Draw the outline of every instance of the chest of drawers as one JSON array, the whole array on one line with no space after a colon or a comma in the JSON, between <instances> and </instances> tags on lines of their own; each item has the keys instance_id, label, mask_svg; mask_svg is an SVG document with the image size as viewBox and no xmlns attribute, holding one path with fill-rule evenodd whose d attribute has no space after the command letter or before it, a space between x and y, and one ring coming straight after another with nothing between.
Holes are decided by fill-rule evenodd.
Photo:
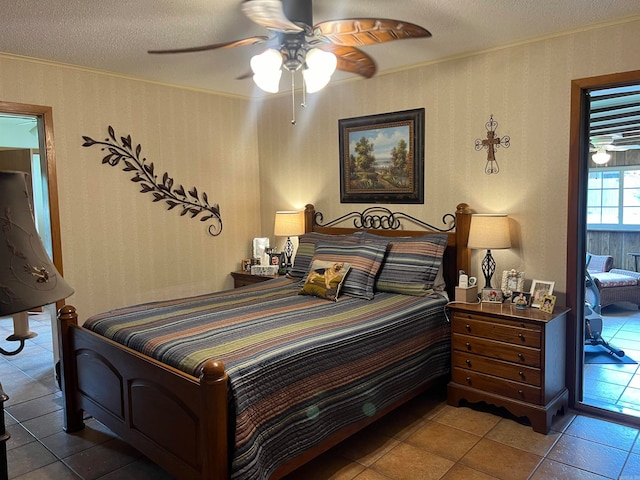
<instances>
[{"instance_id":1,"label":"chest of drawers","mask_svg":"<svg viewBox=\"0 0 640 480\"><path fill-rule=\"evenodd\" d=\"M484 402L504 408L517 417L527 417L536 432L548 433L553 415L568 408L568 391L565 385L565 360L566 342L565 325L567 309L557 307L552 315L533 308L518 311L513 304L477 304L451 303L452 377L448 387L448 404L458 406L463 399L470 403Z\"/></svg>"}]
</instances>

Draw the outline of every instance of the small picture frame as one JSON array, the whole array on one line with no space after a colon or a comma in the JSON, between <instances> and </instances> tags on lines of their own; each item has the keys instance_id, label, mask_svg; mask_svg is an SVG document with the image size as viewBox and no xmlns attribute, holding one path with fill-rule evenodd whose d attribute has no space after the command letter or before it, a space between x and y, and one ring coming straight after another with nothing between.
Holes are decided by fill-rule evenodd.
<instances>
[{"instance_id":1,"label":"small picture frame","mask_svg":"<svg viewBox=\"0 0 640 480\"><path fill-rule=\"evenodd\" d=\"M540 310L545 312L548 313L552 313L555 305L556 300L556 296L548 294L547 294L543 296L542 301L540 306Z\"/></svg>"},{"instance_id":2,"label":"small picture frame","mask_svg":"<svg viewBox=\"0 0 640 480\"><path fill-rule=\"evenodd\" d=\"M269 252L270 260L270 265L279 266L281 262L281 254L274 251Z\"/></svg>"},{"instance_id":3,"label":"small picture frame","mask_svg":"<svg viewBox=\"0 0 640 480\"><path fill-rule=\"evenodd\" d=\"M516 305L516 308L523 309L529 307L531 299L531 295L529 292L513 291L511 298L511 303Z\"/></svg>"},{"instance_id":4,"label":"small picture frame","mask_svg":"<svg viewBox=\"0 0 640 480\"><path fill-rule=\"evenodd\" d=\"M251 270L252 263L253 263L251 258L246 258L242 260L242 271L246 272L250 272Z\"/></svg>"},{"instance_id":5,"label":"small picture frame","mask_svg":"<svg viewBox=\"0 0 640 480\"><path fill-rule=\"evenodd\" d=\"M492 289L486 288L482 290L481 301L484 303L502 303L504 298L501 290L497 289Z\"/></svg>"},{"instance_id":6,"label":"small picture frame","mask_svg":"<svg viewBox=\"0 0 640 480\"><path fill-rule=\"evenodd\" d=\"M263 259L267 249L269 248L269 238L265 237L257 237L253 239L253 258L258 258Z\"/></svg>"},{"instance_id":7,"label":"small picture frame","mask_svg":"<svg viewBox=\"0 0 640 480\"><path fill-rule=\"evenodd\" d=\"M524 272L521 272L514 269L503 271L501 289L504 295L508 298L514 292L521 292L524 288Z\"/></svg>"},{"instance_id":8,"label":"small picture frame","mask_svg":"<svg viewBox=\"0 0 640 480\"><path fill-rule=\"evenodd\" d=\"M545 295L552 295L555 282L553 281L549 281L533 279L530 291L531 295L531 306L536 308L540 308L541 303Z\"/></svg>"}]
</instances>

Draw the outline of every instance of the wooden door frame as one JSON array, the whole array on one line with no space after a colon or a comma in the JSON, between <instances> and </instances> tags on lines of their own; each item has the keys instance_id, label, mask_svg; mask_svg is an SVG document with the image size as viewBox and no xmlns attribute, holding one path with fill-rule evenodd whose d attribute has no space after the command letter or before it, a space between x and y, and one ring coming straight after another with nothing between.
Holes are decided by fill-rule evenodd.
<instances>
[{"instance_id":1,"label":"wooden door frame","mask_svg":"<svg viewBox=\"0 0 640 480\"><path fill-rule=\"evenodd\" d=\"M568 193L566 289L567 306L571 309L567 326L567 382L570 392L569 405L578 410L640 426L640 419L586 405L581 403L583 388L583 375L577 374L582 372L584 335L584 322L578 323L577 319L584 319L586 235L586 207L589 152L587 138L589 126L588 109L588 90L597 89L640 83L640 70L577 79L571 82L571 100Z\"/></svg>"},{"instance_id":2,"label":"wooden door frame","mask_svg":"<svg viewBox=\"0 0 640 480\"><path fill-rule=\"evenodd\" d=\"M53 133L53 115L51 107L38 105L24 104L2 101L0 101L0 112L21 115L37 116L41 118L43 127L42 138L40 144L44 145L46 166L51 235L53 262L59 273L63 276L63 268L59 212L56 164ZM57 306L65 305L62 300Z\"/></svg>"}]
</instances>

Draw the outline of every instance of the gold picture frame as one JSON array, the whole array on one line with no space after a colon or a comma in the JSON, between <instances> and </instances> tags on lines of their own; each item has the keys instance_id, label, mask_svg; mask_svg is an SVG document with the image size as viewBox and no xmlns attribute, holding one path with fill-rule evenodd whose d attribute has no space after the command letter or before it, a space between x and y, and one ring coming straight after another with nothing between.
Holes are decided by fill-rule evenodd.
<instances>
[{"instance_id":1,"label":"gold picture frame","mask_svg":"<svg viewBox=\"0 0 640 480\"><path fill-rule=\"evenodd\" d=\"M545 312L548 313L552 313L555 306L556 298L556 296L548 294L543 296L542 301L540 305L540 310Z\"/></svg>"}]
</instances>

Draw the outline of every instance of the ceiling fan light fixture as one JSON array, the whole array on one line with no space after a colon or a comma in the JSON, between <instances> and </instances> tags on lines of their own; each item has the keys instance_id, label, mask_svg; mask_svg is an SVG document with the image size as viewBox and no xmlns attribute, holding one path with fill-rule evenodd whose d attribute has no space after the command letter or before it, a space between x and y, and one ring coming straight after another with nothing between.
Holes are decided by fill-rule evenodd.
<instances>
[{"instance_id":1,"label":"ceiling fan light fixture","mask_svg":"<svg viewBox=\"0 0 640 480\"><path fill-rule=\"evenodd\" d=\"M281 68L283 60L281 53L274 49L267 49L261 54L253 56L250 62L251 68L254 73L253 79L257 86L263 90L270 93L277 93L279 90L279 83L282 72Z\"/></svg>"},{"instance_id":2,"label":"ceiling fan light fixture","mask_svg":"<svg viewBox=\"0 0 640 480\"><path fill-rule=\"evenodd\" d=\"M314 48L307 53L305 61L307 68L302 71L305 84L305 88L308 93L314 93L322 89L329 83L331 76L335 71L337 64L337 58L333 53Z\"/></svg>"},{"instance_id":3,"label":"ceiling fan light fixture","mask_svg":"<svg viewBox=\"0 0 640 480\"><path fill-rule=\"evenodd\" d=\"M603 165L607 163L608 163L611 158L611 155L605 151L604 150L600 150L592 155L592 161L598 165Z\"/></svg>"}]
</instances>

